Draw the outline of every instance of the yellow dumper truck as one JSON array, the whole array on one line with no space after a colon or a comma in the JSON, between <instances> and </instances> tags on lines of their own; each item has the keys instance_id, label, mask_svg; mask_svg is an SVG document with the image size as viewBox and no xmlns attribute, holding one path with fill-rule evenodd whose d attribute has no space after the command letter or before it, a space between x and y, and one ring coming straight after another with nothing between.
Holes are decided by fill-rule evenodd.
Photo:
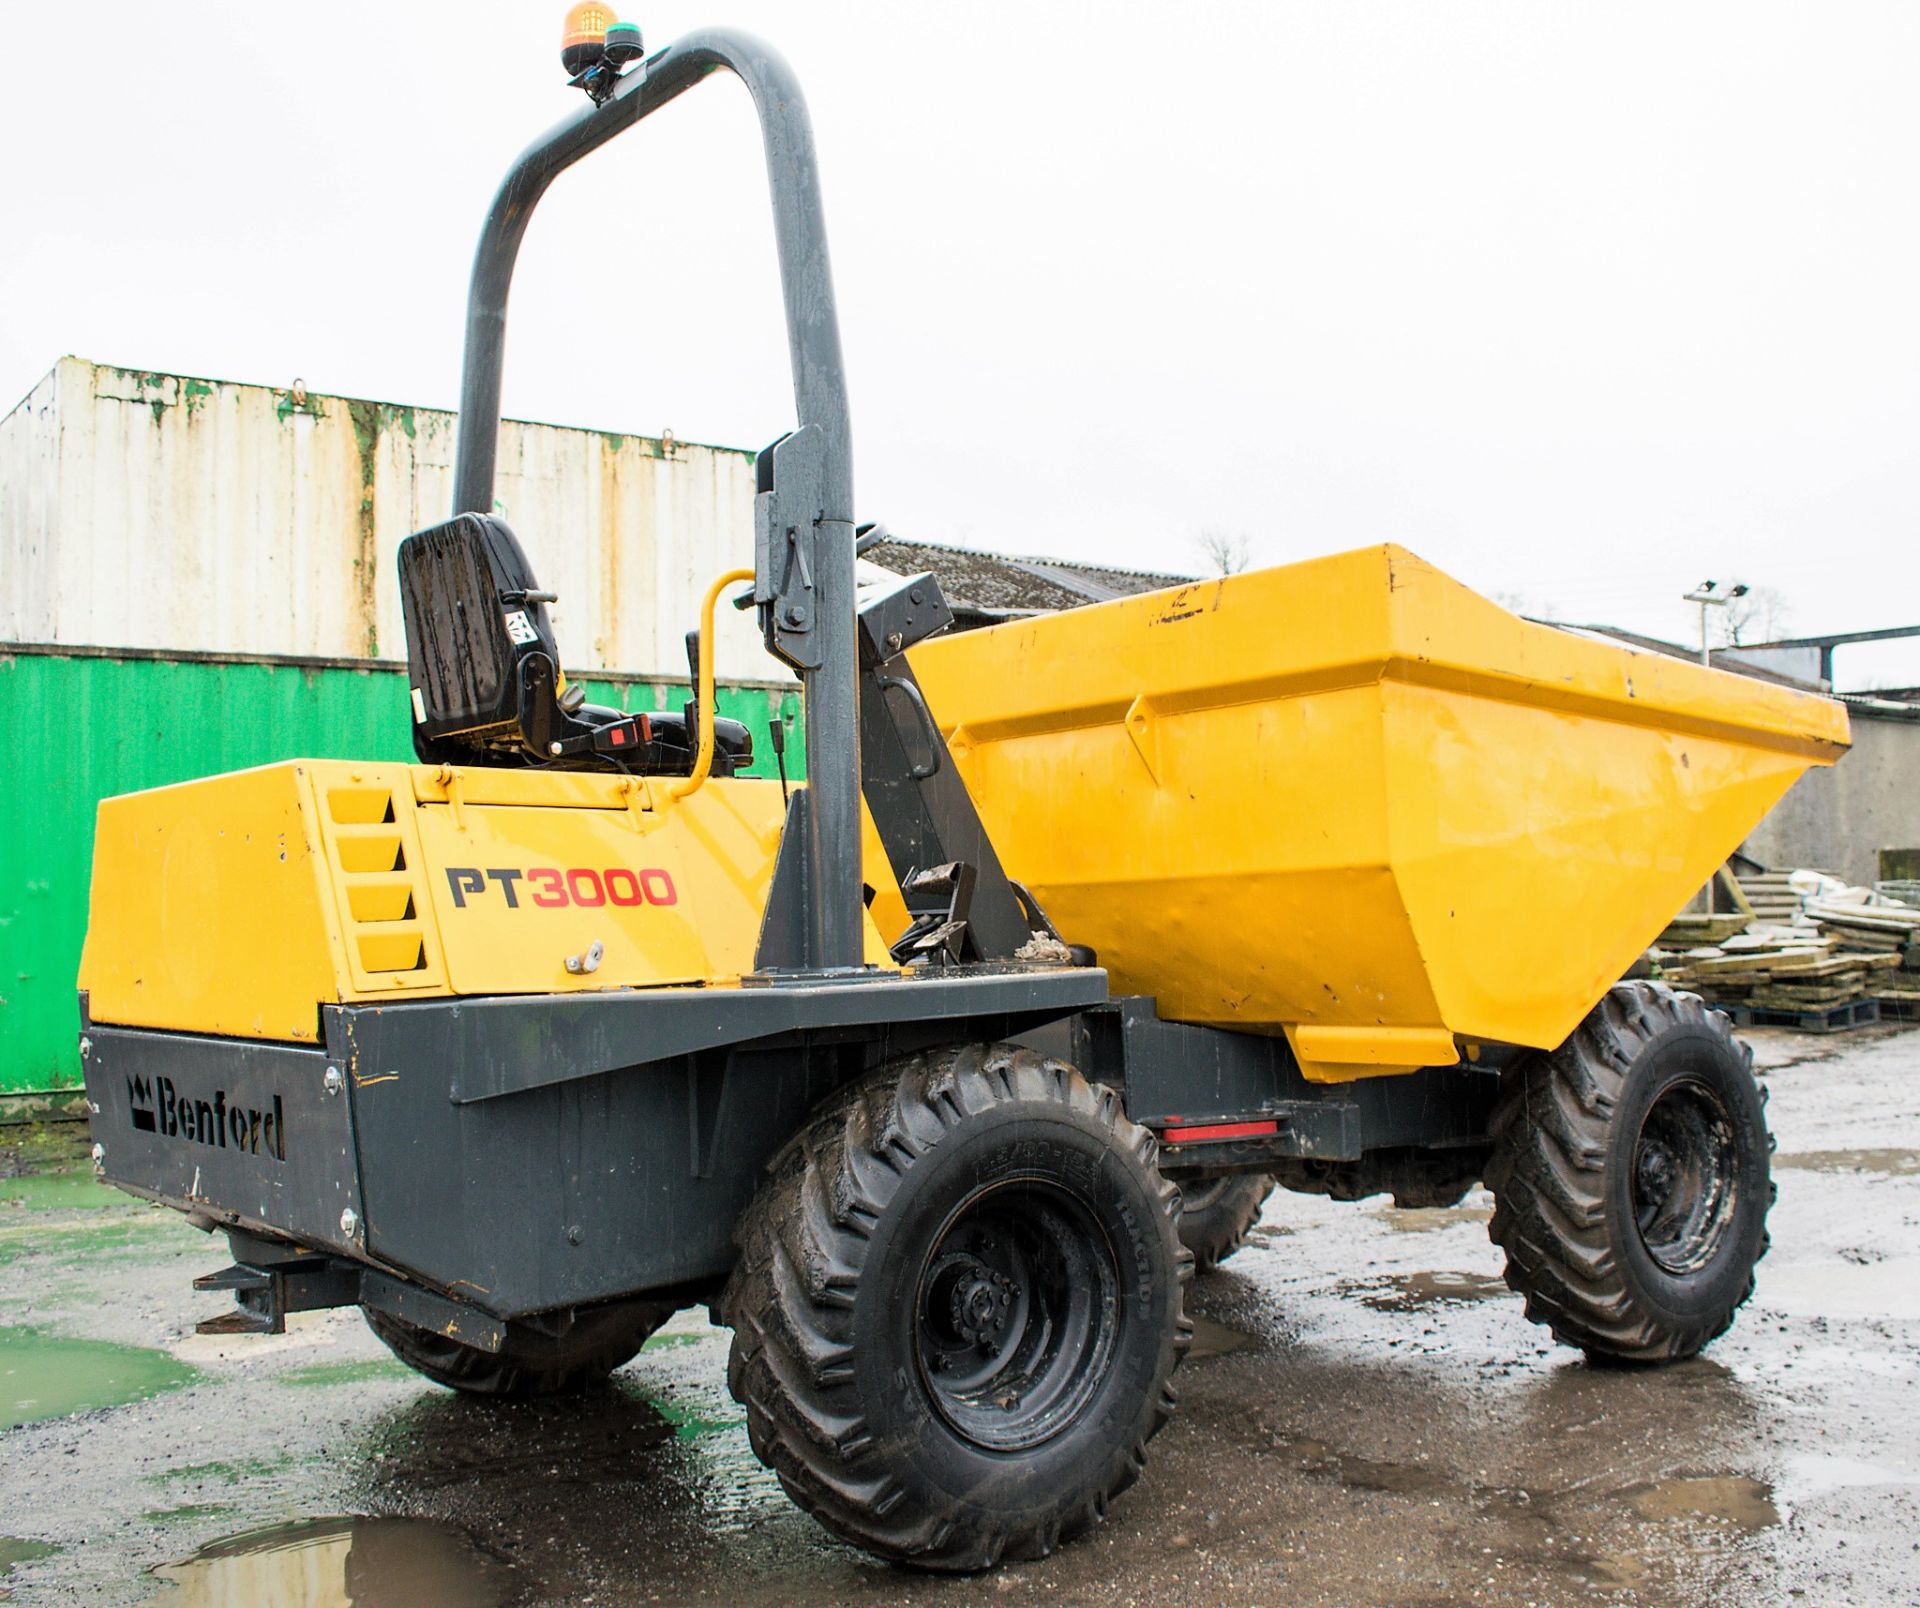
<instances>
[{"instance_id":1,"label":"yellow dumper truck","mask_svg":"<svg viewBox=\"0 0 1920 1608\"><path fill-rule=\"evenodd\" d=\"M734 1334L728 1375L758 1454L829 1529L886 1557L957 1570L1041 1554L1099 1521L1171 1411L1190 1274L1229 1253L1272 1186L1445 1204L1484 1179L1497 1198L1492 1231L1529 1316L1593 1355L1644 1364L1691 1355L1726 1328L1750 1290L1771 1192L1761 1094L1725 1020L1689 996L1615 978L1796 778L1846 745L1838 704L1519 621L1397 548L1386 546L959 635L932 575L858 593L850 429L811 131L798 84L768 47L727 31L693 33L639 65L638 31L602 18L570 33L567 65L592 102L528 148L498 192L473 266L454 516L400 549L418 764L300 760L106 801L100 808L80 1040L101 1174L228 1237L233 1266L198 1283L237 1298L211 1329L276 1331L297 1311L356 1304L395 1353L432 1380L479 1395L554 1393L606 1376L678 1307L705 1303ZM720 70L745 81L764 132L787 319L797 426L759 456L755 564L709 591L699 642L723 600L756 610L769 652L803 680L806 785L741 777L755 734L715 717L710 650L685 713L636 716L588 705L564 674L542 591L516 536L491 514L505 311L516 251L541 192L565 168Z\"/></svg>"}]
</instances>

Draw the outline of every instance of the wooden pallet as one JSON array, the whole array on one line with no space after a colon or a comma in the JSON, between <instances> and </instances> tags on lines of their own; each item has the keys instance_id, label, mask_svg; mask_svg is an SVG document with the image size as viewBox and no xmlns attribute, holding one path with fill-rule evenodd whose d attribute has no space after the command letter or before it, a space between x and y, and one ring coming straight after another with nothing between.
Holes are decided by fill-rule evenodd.
<instances>
[{"instance_id":1,"label":"wooden pallet","mask_svg":"<svg viewBox=\"0 0 1920 1608\"><path fill-rule=\"evenodd\" d=\"M1755 1007L1737 1003L1720 1004L1714 1008L1727 1012L1736 1027L1777 1027L1816 1033L1830 1033L1875 1024L1881 1019L1881 1003L1877 998L1866 997L1816 1011L1794 1011Z\"/></svg>"}]
</instances>

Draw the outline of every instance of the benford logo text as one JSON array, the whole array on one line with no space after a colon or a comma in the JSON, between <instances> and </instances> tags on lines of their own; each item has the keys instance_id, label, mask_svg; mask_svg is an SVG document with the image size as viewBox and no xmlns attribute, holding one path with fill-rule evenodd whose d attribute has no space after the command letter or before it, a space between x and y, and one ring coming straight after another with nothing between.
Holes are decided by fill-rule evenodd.
<instances>
[{"instance_id":1,"label":"benford logo text","mask_svg":"<svg viewBox=\"0 0 1920 1608\"><path fill-rule=\"evenodd\" d=\"M269 1157L283 1163L286 1159L285 1121L281 1096L275 1094L269 1110L252 1109L237 1102L229 1105L225 1090L215 1090L211 1100L193 1098L180 1092L169 1077L128 1076L127 1083L131 1124L134 1129L213 1148L232 1149Z\"/></svg>"}]
</instances>

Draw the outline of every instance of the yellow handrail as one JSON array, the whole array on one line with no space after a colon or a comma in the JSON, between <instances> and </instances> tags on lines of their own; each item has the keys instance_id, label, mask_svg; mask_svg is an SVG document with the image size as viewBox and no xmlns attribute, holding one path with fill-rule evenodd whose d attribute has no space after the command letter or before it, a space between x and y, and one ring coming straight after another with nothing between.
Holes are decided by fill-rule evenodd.
<instances>
[{"instance_id":1,"label":"yellow handrail","mask_svg":"<svg viewBox=\"0 0 1920 1608\"><path fill-rule=\"evenodd\" d=\"M699 742L692 773L672 789L669 796L676 799L687 797L704 785L710 774L714 745L716 709L714 631L714 613L721 592L730 585L755 579L752 568L738 568L722 573L710 584L703 601L700 620L700 663L696 702L699 727Z\"/></svg>"}]
</instances>

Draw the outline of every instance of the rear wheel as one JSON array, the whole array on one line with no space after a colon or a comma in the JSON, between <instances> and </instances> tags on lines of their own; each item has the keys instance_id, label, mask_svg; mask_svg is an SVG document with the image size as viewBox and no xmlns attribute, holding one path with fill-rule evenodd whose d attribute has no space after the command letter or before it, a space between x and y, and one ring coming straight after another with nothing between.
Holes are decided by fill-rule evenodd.
<instances>
[{"instance_id":1,"label":"rear wheel","mask_svg":"<svg viewBox=\"0 0 1920 1608\"><path fill-rule=\"evenodd\" d=\"M1248 1173L1180 1183L1182 1206L1179 1228L1180 1239L1194 1257L1196 1273L1208 1273L1242 1247L1276 1185L1273 1177L1265 1173Z\"/></svg>"},{"instance_id":2,"label":"rear wheel","mask_svg":"<svg viewBox=\"0 0 1920 1608\"><path fill-rule=\"evenodd\" d=\"M369 1327L403 1363L436 1383L468 1394L517 1399L569 1394L599 1382L636 1355L649 1337L672 1316L675 1308L644 1303L630 1303L580 1315L566 1336L555 1338L521 1325L512 1326L499 1352L489 1352L369 1306L362 1309Z\"/></svg>"},{"instance_id":3,"label":"rear wheel","mask_svg":"<svg viewBox=\"0 0 1920 1608\"><path fill-rule=\"evenodd\" d=\"M1497 1201L1490 1233L1506 1254L1506 1282L1525 1298L1527 1316L1596 1359L1649 1364L1691 1356L1729 1327L1737 1309L1753 1292L1753 1267L1767 1247L1765 1220L1773 1195L1763 1092L1751 1072L1751 1051L1698 999L1645 981L1618 984L1558 1051L1528 1057L1508 1070L1493 1118L1495 1150L1485 1178Z\"/></svg>"},{"instance_id":4,"label":"rear wheel","mask_svg":"<svg viewBox=\"0 0 1920 1608\"><path fill-rule=\"evenodd\" d=\"M1154 1138L1123 1115L1117 1097L1062 1063L1011 1045L972 1045L898 1060L830 1099L779 1156L737 1231L742 1253L721 1305L734 1331L728 1386L746 1409L751 1445L794 1499L838 1535L879 1555L929 1568L971 1571L1008 1558L1037 1558L1096 1522L1143 1468L1145 1444L1172 1413L1171 1374L1188 1342L1181 1293L1192 1263L1176 1238L1177 1191L1156 1171Z\"/></svg>"}]
</instances>

